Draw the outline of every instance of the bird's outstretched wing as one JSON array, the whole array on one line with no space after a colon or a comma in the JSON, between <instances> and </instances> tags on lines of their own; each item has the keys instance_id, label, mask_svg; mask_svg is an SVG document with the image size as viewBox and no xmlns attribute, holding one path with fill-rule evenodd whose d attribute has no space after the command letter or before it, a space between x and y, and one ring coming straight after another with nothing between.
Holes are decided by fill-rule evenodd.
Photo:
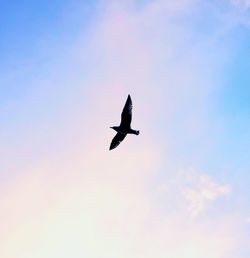
<instances>
[{"instance_id":1,"label":"bird's outstretched wing","mask_svg":"<svg viewBox=\"0 0 250 258\"><path fill-rule=\"evenodd\" d=\"M111 150L117 147L123 140L126 136L126 134L117 133L113 139L112 140L109 150Z\"/></svg>"},{"instance_id":2,"label":"bird's outstretched wing","mask_svg":"<svg viewBox=\"0 0 250 258\"><path fill-rule=\"evenodd\" d=\"M125 129L130 128L130 126L132 119L132 101L130 95L128 95L126 102L121 115L121 122L120 126Z\"/></svg>"}]
</instances>

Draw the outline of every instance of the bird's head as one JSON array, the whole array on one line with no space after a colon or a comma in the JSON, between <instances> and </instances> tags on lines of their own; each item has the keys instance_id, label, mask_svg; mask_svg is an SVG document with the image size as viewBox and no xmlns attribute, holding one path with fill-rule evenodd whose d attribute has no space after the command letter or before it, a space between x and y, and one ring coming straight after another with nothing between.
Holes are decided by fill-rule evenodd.
<instances>
[{"instance_id":1,"label":"bird's head","mask_svg":"<svg viewBox=\"0 0 250 258\"><path fill-rule=\"evenodd\" d=\"M116 131L117 131L117 126L111 126L113 127L109 127L112 129Z\"/></svg>"}]
</instances>

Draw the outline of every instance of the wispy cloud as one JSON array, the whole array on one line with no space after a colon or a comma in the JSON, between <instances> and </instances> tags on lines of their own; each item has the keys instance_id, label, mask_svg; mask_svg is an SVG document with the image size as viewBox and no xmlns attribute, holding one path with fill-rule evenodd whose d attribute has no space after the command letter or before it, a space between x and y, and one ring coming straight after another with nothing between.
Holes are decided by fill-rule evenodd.
<instances>
[{"instance_id":1,"label":"wispy cloud","mask_svg":"<svg viewBox=\"0 0 250 258\"><path fill-rule=\"evenodd\" d=\"M229 194L230 192L230 187L226 185L220 185L214 182L209 176L205 175L199 175L196 181L197 182L192 182L190 186L183 190L183 194L185 199L187 200L189 204L189 208L191 215L191 216L195 217L199 215L200 213L204 212L209 204L221 197Z\"/></svg>"},{"instance_id":2,"label":"wispy cloud","mask_svg":"<svg viewBox=\"0 0 250 258\"><path fill-rule=\"evenodd\" d=\"M250 6L250 1L248 0L231 0L231 3L236 6L240 7L247 8Z\"/></svg>"}]
</instances>

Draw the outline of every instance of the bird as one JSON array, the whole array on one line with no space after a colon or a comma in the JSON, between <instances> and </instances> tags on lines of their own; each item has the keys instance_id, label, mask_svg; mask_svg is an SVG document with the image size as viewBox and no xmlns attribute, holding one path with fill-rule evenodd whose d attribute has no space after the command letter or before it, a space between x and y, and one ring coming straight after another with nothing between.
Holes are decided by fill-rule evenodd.
<instances>
[{"instance_id":1,"label":"bird","mask_svg":"<svg viewBox=\"0 0 250 258\"><path fill-rule=\"evenodd\" d=\"M123 141L127 134L130 134L139 135L140 131L139 130L135 130L131 128L132 114L132 102L131 97L132 96L128 95L125 105L121 114L121 122L119 126L113 126L109 128L111 128L117 132L117 133L112 140L109 150L111 150L115 148Z\"/></svg>"}]
</instances>

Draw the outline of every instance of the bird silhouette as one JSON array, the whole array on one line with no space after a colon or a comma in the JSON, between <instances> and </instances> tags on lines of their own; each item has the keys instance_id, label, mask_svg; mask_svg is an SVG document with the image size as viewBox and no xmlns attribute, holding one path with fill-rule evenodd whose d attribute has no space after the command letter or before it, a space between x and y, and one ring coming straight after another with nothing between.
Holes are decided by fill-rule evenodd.
<instances>
[{"instance_id":1,"label":"bird silhouette","mask_svg":"<svg viewBox=\"0 0 250 258\"><path fill-rule=\"evenodd\" d=\"M109 150L111 150L115 148L123 141L127 134L132 134L139 135L139 130L135 130L131 128L132 114L132 101L130 95L128 95L126 102L121 115L121 121L120 126L115 126L109 127L113 129L117 132L117 133L113 139L112 140Z\"/></svg>"}]
</instances>

